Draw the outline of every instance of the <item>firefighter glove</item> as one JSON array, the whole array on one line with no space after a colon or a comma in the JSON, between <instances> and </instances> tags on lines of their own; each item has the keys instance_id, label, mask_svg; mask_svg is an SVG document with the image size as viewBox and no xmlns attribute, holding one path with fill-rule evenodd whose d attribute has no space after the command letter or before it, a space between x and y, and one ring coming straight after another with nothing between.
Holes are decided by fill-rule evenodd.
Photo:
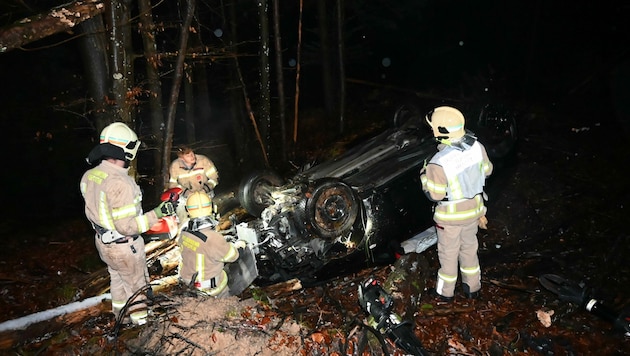
<instances>
[{"instance_id":1,"label":"firefighter glove","mask_svg":"<svg viewBox=\"0 0 630 356\"><path fill-rule=\"evenodd\" d=\"M159 219L165 216L170 216L175 214L175 209L173 205L170 201L166 201L164 202L163 202L155 208L153 209L156 214L157 218Z\"/></svg>"},{"instance_id":2,"label":"firefighter glove","mask_svg":"<svg viewBox=\"0 0 630 356\"><path fill-rule=\"evenodd\" d=\"M242 249L246 247L247 245L246 241L242 240L237 240L233 245L238 249Z\"/></svg>"},{"instance_id":3,"label":"firefighter glove","mask_svg":"<svg viewBox=\"0 0 630 356\"><path fill-rule=\"evenodd\" d=\"M487 228L488 221L485 215L479 218L478 224L479 228L486 230Z\"/></svg>"}]
</instances>

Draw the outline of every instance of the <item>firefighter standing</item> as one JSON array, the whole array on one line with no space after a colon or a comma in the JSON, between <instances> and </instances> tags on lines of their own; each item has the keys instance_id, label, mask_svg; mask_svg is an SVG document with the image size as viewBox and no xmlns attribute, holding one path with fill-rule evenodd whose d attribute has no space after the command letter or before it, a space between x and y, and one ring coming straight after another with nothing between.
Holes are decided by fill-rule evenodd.
<instances>
[{"instance_id":1,"label":"firefighter standing","mask_svg":"<svg viewBox=\"0 0 630 356\"><path fill-rule=\"evenodd\" d=\"M437 245L440 267L438 271L435 291L440 300L449 302L453 300L455 287L458 276L458 266L462 276L462 288L466 298L478 298L481 287L481 274L477 252L478 248L477 232L479 227L486 228L487 221L485 217L484 194L483 189L486 179L492 172L493 167L483 146L470 131L465 130L465 118L460 111L452 107L442 106L433 110L426 118L438 142L438 151L431 159L421 174L422 188L428 198L436 203L433 216L436 226L438 241Z\"/></svg>"},{"instance_id":2,"label":"firefighter standing","mask_svg":"<svg viewBox=\"0 0 630 356\"><path fill-rule=\"evenodd\" d=\"M106 126L100 134L100 142L89 154L87 162L99 165L85 172L80 181L80 189L85 202L85 214L96 230L95 243L101 259L107 264L111 282L112 309L116 319L130 298L149 283L149 275L147 270L144 241L139 235L146 231L161 217L175 213L171 202L164 202L149 212L143 213L141 204L142 198L141 190L132 177L128 175L129 164L135 158L140 142L136 134L125 124L118 122ZM147 311L146 305L141 302L147 298L140 292L131 305L129 319L133 324L140 325L146 323Z\"/></svg>"},{"instance_id":3,"label":"firefighter standing","mask_svg":"<svg viewBox=\"0 0 630 356\"><path fill-rule=\"evenodd\" d=\"M186 206L190 219L180 234L179 243L181 250L181 259L179 267L180 278L184 283L189 284L213 297L225 297L229 295L228 282L228 277L223 268L225 263L234 262L239 258L238 248L245 248L245 241L240 240L233 244L227 241L215 228L217 222L213 217L213 205L208 195L203 192L194 192L187 199Z\"/></svg>"}]
</instances>

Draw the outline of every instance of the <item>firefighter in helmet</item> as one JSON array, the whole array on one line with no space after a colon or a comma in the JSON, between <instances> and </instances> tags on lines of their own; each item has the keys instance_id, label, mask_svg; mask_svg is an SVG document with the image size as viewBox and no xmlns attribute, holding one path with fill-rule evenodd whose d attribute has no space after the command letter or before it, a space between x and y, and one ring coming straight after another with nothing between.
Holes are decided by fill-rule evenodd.
<instances>
[{"instance_id":1,"label":"firefighter in helmet","mask_svg":"<svg viewBox=\"0 0 630 356\"><path fill-rule=\"evenodd\" d=\"M485 179L492 173L493 166L484 147L471 132L465 129L465 117L458 109L448 106L440 106L429 113L426 118L438 143L438 151L425 166L421 173L422 188L429 199L435 203L433 218L435 222L438 239L437 247L440 266L438 271L435 292L438 299L448 302L453 301L456 281L461 272L463 294L468 298L478 298L481 287L481 274L478 256L478 241L476 235L479 227L486 229L487 221L485 217L484 192Z\"/></svg>"},{"instance_id":2,"label":"firefighter in helmet","mask_svg":"<svg viewBox=\"0 0 630 356\"><path fill-rule=\"evenodd\" d=\"M135 132L122 122L116 122L109 125L102 130L99 144L92 149L87 158L88 163L97 166L85 172L80 181L80 190L85 202L85 215L96 231L95 244L101 258L108 266L111 285L112 309L116 318L121 317L120 312L129 301L129 317L121 316L138 325L144 324L148 315L146 306L142 301L146 298L144 293L135 293L148 286L149 280L143 239L139 235L146 231L162 217L174 214L174 206L169 202L163 202L154 209L144 213L142 207L142 194L140 188L128 173L129 164L135 159L140 143Z\"/></svg>"},{"instance_id":3,"label":"firefighter in helmet","mask_svg":"<svg viewBox=\"0 0 630 356\"><path fill-rule=\"evenodd\" d=\"M179 267L179 277L185 284L192 285L197 289L214 297L225 297L229 295L228 282L228 277L224 269L224 264L236 261L239 256L238 248L243 248L247 245L244 240L239 240L234 243L229 243L215 228L218 222L214 219L213 205L209 196L205 192L199 191L190 194L186 202L186 207L189 217L187 224L183 227L179 239L179 244L181 251L181 259Z\"/></svg>"}]
</instances>

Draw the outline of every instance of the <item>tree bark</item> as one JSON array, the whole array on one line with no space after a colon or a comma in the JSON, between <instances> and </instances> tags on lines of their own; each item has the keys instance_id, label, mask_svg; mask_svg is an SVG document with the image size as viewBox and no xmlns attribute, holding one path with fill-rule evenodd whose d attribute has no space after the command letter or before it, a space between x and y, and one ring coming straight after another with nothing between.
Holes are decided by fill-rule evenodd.
<instances>
[{"instance_id":1,"label":"tree bark","mask_svg":"<svg viewBox=\"0 0 630 356\"><path fill-rule=\"evenodd\" d=\"M268 11L268 5L267 0L258 0L259 15L260 23L260 83L260 112L259 116L260 120L260 128L263 144L267 153L270 153L270 129L271 125L270 110L270 72L269 49L269 34Z\"/></svg>"},{"instance_id":2,"label":"tree bark","mask_svg":"<svg viewBox=\"0 0 630 356\"><path fill-rule=\"evenodd\" d=\"M325 111L328 117L332 117L334 104L333 101L333 75L331 71L331 63L330 44L328 26L328 19L326 5L326 0L319 0L317 3L319 37L320 41L319 45L320 49L322 69L322 85Z\"/></svg>"},{"instance_id":3,"label":"tree bark","mask_svg":"<svg viewBox=\"0 0 630 356\"><path fill-rule=\"evenodd\" d=\"M186 140L189 144L194 142L197 140L196 133L195 114L194 105L195 101L194 97L193 76L194 74L192 68L187 68L185 71L186 75L184 81L184 101L185 113L184 118L186 130Z\"/></svg>"},{"instance_id":4,"label":"tree bark","mask_svg":"<svg viewBox=\"0 0 630 356\"><path fill-rule=\"evenodd\" d=\"M188 0L187 3L186 16L180 32L180 40L179 53L174 74L174 80L171 92L168 108L166 131L165 142L163 154L163 162L162 166L163 176L163 186L166 186L168 177L168 169L170 161L170 154L172 147L173 134L175 117L179 93L181 86L184 65L189 35L189 29L191 25L195 7L195 0Z\"/></svg>"},{"instance_id":5,"label":"tree bark","mask_svg":"<svg viewBox=\"0 0 630 356\"><path fill-rule=\"evenodd\" d=\"M164 144L164 136L162 130L164 119L164 114L162 108L162 89L158 69L161 65L160 58L157 52L156 37L156 27L152 15L152 9L150 0L138 0L138 4L140 13L139 17L141 26L140 28L143 41L144 56L146 61L147 88L149 93L149 108L151 123L152 134L156 148L153 154L154 173L157 177L161 171L161 149ZM158 188L156 194L160 193Z\"/></svg>"},{"instance_id":6,"label":"tree bark","mask_svg":"<svg viewBox=\"0 0 630 356\"><path fill-rule=\"evenodd\" d=\"M79 1L54 8L46 13L36 15L16 22L6 28L0 30L0 53L4 53L60 32L69 31L76 25L104 13L104 5L103 0L86 0L79 2Z\"/></svg>"},{"instance_id":7,"label":"tree bark","mask_svg":"<svg viewBox=\"0 0 630 356\"><path fill-rule=\"evenodd\" d=\"M345 121L346 91L345 68L345 52L343 24L344 20L344 0L337 0L337 19L338 51L339 83L339 133L340 135L344 133L346 124Z\"/></svg>"},{"instance_id":8,"label":"tree bark","mask_svg":"<svg viewBox=\"0 0 630 356\"><path fill-rule=\"evenodd\" d=\"M108 111L109 107L106 99L109 93L110 87L108 78L111 78L109 69L106 32L102 16L96 16L81 23L78 27L83 35L79 38L80 49L89 94L91 98L92 104L90 111L93 119L95 132L99 132L106 126L109 115Z\"/></svg>"},{"instance_id":9,"label":"tree bark","mask_svg":"<svg viewBox=\"0 0 630 356\"><path fill-rule=\"evenodd\" d=\"M286 142L287 138L286 125L286 107L284 91L283 65L282 46L280 26L279 0L272 0L273 4L274 20L274 35L276 76L278 96L278 117L280 122L281 132L281 140L282 162L288 162Z\"/></svg>"},{"instance_id":10,"label":"tree bark","mask_svg":"<svg viewBox=\"0 0 630 356\"><path fill-rule=\"evenodd\" d=\"M300 63L301 51L302 29L303 0L300 0L299 12L298 27L298 37L296 65L296 76L295 80L296 82L295 87L294 114L293 141L294 147L297 144L298 128L299 88L300 88Z\"/></svg>"}]
</instances>

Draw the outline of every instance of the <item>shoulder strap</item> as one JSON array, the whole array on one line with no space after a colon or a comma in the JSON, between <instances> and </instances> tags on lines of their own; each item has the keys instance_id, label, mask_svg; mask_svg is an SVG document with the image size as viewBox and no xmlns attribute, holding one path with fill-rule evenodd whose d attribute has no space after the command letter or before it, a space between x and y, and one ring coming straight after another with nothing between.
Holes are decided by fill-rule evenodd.
<instances>
[{"instance_id":1,"label":"shoulder strap","mask_svg":"<svg viewBox=\"0 0 630 356\"><path fill-rule=\"evenodd\" d=\"M207 238L207 236L201 232L199 231L187 231L190 233L194 235L204 242L206 242Z\"/></svg>"}]
</instances>

